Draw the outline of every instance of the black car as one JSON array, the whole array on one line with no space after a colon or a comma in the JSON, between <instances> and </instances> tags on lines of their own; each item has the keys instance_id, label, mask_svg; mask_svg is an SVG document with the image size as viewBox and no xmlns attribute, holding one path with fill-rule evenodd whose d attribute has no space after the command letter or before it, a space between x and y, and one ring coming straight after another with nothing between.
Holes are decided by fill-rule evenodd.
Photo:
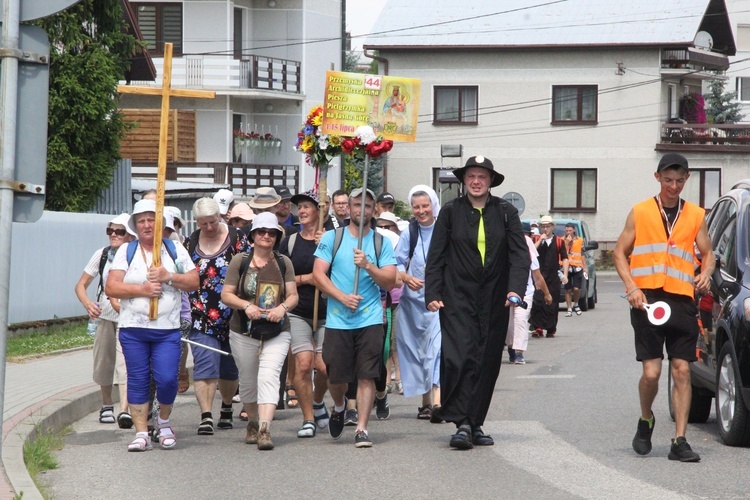
<instances>
[{"instance_id":1,"label":"black car","mask_svg":"<svg viewBox=\"0 0 750 500\"><path fill-rule=\"evenodd\" d=\"M715 204L707 220L709 236L718 262L711 281L711 293L714 301L710 314L703 314L704 330L697 343L698 361L691 363L692 400L689 417L689 422L705 422L710 414L712 399L715 399L716 417L721 438L725 444L732 446L750 446L750 178L738 183Z\"/></svg>"}]
</instances>

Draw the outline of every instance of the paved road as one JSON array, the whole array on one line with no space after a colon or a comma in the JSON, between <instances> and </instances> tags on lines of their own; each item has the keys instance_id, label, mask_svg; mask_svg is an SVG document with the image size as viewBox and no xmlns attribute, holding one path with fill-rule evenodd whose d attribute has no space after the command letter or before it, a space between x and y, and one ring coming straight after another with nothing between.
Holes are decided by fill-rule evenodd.
<instances>
[{"instance_id":1,"label":"paved road","mask_svg":"<svg viewBox=\"0 0 750 500\"><path fill-rule=\"evenodd\" d=\"M636 456L630 445L638 415L636 384L641 368L635 361L626 303L618 297L623 287L612 278L599 284L599 305L580 317L560 318L559 335L554 339L531 339L525 366L503 365L485 429L495 436L496 446L464 452L451 450L446 443L453 426L431 424L415 419L419 398L391 397L391 419L372 422L370 430L375 446L368 450L354 449L352 428L346 428L343 438L334 442L326 433L305 441L295 437L302 418L298 410L281 410L271 430L276 449L268 453L243 444L244 428L219 432L211 437L194 435L199 414L192 391L178 397L172 419L178 436L178 449L135 454L124 451L133 433L98 424L95 413L76 423L58 457L62 467L45 475L54 498L130 498L136 494L162 498L216 498L312 496L374 498L745 498L750 490L750 477L745 473L749 450L721 445L713 416L706 425L690 425L688 439L704 460L698 464L680 464L666 459L673 428L667 410L665 379L655 406L656 426L653 452L647 457Z\"/></svg>"}]
</instances>

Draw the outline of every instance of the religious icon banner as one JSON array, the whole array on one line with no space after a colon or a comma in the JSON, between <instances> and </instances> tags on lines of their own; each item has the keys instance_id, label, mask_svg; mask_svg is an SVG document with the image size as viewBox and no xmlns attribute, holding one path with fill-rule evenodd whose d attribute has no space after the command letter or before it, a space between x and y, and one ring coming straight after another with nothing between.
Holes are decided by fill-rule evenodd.
<instances>
[{"instance_id":1,"label":"religious icon banner","mask_svg":"<svg viewBox=\"0 0 750 500\"><path fill-rule=\"evenodd\" d=\"M370 125L377 135L381 135L386 139L395 141L414 142L416 137L420 91L420 80L402 77L327 71L326 76L326 86L323 119L320 133L352 137L359 126Z\"/></svg>"}]
</instances>

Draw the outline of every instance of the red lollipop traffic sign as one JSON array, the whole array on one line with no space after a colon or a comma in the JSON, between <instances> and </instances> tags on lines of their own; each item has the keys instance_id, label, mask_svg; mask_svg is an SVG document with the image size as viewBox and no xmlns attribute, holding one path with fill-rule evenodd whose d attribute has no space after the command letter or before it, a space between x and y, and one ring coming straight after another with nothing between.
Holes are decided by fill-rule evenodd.
<instances>
[{"instance_id":1,"label":"red lollipop traffic sign","mask_svg":"<svg viewBox=\"0 0 750 500\"><path fill-rule=\"evenodd\" d=\"M665 301L658 301L652 304L643 304L647 312L649 321L656 326L662 325L669 320L671 313L671 308Z\"/></svg>"}]
</instances>

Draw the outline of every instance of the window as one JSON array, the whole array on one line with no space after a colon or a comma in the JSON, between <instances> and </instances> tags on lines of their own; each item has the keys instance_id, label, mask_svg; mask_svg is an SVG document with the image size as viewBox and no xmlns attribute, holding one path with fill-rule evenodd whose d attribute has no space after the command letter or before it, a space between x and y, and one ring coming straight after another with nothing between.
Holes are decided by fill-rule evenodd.
<instances>
[{"instance_id":1,"label":"window","mask_svg":"<svg viewBox=\"0 0 750 500\"><path fill-rule=\"evenodd\" d=\"M746 51L750 50L750 25L744 24L738 24L737 26L736 47L738 51Z\"/></svg>"},{"instance_id":2,"label":"window","mask_svg":"<svg viewBox=\"0 0 750 500\"><path fill-rule=\"evenodd\" d=\"M668 84L668 96L667 101L668 109L668 113L667 119L671 120L679 117L679 102L677 92L677 86L674 84Z\"/></svg>"},{"instance_id":3,"label":"window","mask_svg":"<svg viewBox=\"0 0 750 500\"><path fill-rule=\"evenodd\" d=\"M552 124L588 124L597 123L597 107L598 87L595 85L582 85L578 86L553 86L553 107Z\"/></svg>"},{"instance_id":4,"label":"window","mask_svg":"<svg viewBox=\"0 0 750 500\"><path fill-rule=\"evenodd\" d=\"M478 123L478 86L436 86L434 89L434 114L433 123L438 124L472 124L474 125Z\"/></svg>"},{"instance_id":5,"label":"window","mask_svg":"<svg viewBox=\"0 0 750 500\"><path fill-rule=\"evenodd\" d=\"M690 169L690 177L686 184L682 194L685 199L706 209L711 209L718 200L721 194L721 173L720 169Z\"/></svg>"},{"instance_id":6,"label":"window","mask_svg":"<svg viewBox=\"0 0 750 500\"><path fill-rule=\"evenodd\" d=\"M736 80L736 86L737 96L740 101L750 101L750 77L737 77Z\"/></svg>"},{"instance_id":7,"label":"window","mask_svg":"<svg viewBox=\"0 0 750 500\"><path fill-rule=\"evenodd\" d=\"M160 56L164 54L164 43L173 43L173 56L182 55L182 4L172 3L156 4L132 2L137 14L138 25L151 55Z\"/></svg>"},{"instance_id":8,"label":"window","mask_svg":"<svg viewBox=\"0 0 750 500\"><path fill-rule=\"evenodd\" d=\"M552 191L551 210L567 210L595 212L597 207L596 203L597 197L597 173L596 169L552 169Z\"/></svg>"}]
</instances>

